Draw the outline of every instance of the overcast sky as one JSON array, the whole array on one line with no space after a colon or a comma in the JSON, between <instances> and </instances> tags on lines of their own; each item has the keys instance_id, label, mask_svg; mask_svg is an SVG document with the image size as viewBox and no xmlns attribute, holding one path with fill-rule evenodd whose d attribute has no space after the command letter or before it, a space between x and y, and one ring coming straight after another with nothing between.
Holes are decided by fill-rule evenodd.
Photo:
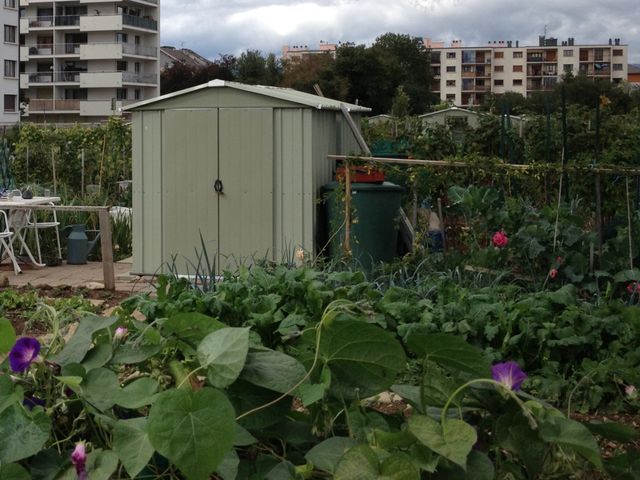
<instances>
[{"instance_id":1,"label":"overcast sky","mask_svg":"<svg viewBox=\"0 0 640 480\"><path fill-rule=\"evenodd\" d=\"M320 40L328 42L350 42L370 44L381 34L390 32L430 38L447 42L460 38L466 46L483 46L490 40L520 40L520 45L537 45L538 35L545 34L564 40L574 36L576 43L608 43L608 38L620 38L621 42L629 45L629 63L640 63L640 0L327 0L323 2L274 0L161 0L161 44L191 49L214 61L221 54L239 54L249 48L279 55L283 45L305 45L316 48Z\"/></svg>"}]
</instances>

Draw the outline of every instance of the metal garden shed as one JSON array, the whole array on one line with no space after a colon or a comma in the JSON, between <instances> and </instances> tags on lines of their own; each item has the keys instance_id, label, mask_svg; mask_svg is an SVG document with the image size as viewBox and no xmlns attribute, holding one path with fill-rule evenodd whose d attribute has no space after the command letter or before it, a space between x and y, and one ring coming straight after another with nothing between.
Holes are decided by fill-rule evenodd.
<instances>
[{"instance_id":1,"label":"metal garden shed","mask_svg":"<svg viewBox=\"0 0 640 480\"><path fill-rule=\"evenodd\" d=\"M321 186L332 179L334 162L328 160L327 155L357 154L361 152L353 125L343 113L348 110L357 126L361 114L370 109L288 89L215 80L205 84L131 105L127 109L133 116L133 273L152 274L163 271L175 261L179 273L194 272L191 264L196 262L196 250L201 251L201 235L211 261L215 258L218 270L258 257L279 261L299 247L311 252L316 249L317 213Z\"/></svg>"}]
</instances>

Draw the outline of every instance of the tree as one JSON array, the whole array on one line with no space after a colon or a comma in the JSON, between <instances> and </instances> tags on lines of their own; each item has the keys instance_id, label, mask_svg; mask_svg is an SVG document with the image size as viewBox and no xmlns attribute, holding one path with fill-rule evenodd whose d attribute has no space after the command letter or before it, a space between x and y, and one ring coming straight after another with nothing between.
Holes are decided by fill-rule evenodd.
<instances>
[{"instance_id":1,"label":"tree","mask_svg":"<svg viewBox=\"0 0 640 480\"><path fill-rule=\"evenodd\" d=\"M314 84L318 84L325 96L341 100L348 101L348 86L344 78L336 76L335 61L332 55L328 53L320 53L322 54L310 55L288 60L283 63L283 75L280 85L309 93L315 93Z\"/></svg>"},{"instance_id":2,"label":"tree","mask_svg":"<svg viewBox=\"0 0 640 480\"><path fill-rule=\"evenodd\" d=\"M241 54L236 63L236 79L240 82L250 84L263 84L266 76L266 59L259 50L247 50Z\"/></svg>"}]
</instances>

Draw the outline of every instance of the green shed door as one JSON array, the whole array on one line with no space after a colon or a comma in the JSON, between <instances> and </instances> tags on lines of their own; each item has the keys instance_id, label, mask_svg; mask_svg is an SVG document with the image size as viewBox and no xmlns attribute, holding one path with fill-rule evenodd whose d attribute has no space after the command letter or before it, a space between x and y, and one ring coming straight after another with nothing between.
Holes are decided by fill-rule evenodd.
<instances>
[{"instance_id":1,"label":"green shed door","mask_svg":"<svg viewBox=\"0 0 640 480\"><path fill-rule=\"evenodd\" d=\"M245 262L253 257L260 259L266 257L273 259L274 234L273 215L273 110L269 108L243 108L227 109L221 108L219 116L219 177L223 185L223 192L220 196L219 221L219 246L221 266L233 268L240 262Z\"/></svg>"},{"instance_id":2,"label":"green shed door","mask_svg":"<svg viewBox=\"0 0 640 480\"><path fill-rule=\"evenodd\" d=\"M189 265L185 258L195 261L195 249L201 251L201 233L211 260L216 256L218 248L218 201L213 186L218 174L218 109L166 110L163 114L163 157L162 200L162 250L164 262L170 262L174 255L179 273L193 273L193 267Z\"/></svg>"}]
</instances>

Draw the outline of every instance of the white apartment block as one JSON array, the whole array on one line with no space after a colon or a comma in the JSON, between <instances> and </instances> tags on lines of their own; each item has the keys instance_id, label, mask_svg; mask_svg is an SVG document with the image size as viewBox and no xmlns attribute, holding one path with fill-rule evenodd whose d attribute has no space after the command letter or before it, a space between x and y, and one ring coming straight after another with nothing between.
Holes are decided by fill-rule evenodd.
<instances>
[{"instance_id":1,"label":"white apartment block","mask_svg":"<svg viewBox=\"0 0 640 480\"><path fill-rule=\"evenodd\" d=\"M27 121L61 123L91 123L101 121L112 115L121 115L122 106L159 95L160 88L159 67L159 30L160 0L20 0L20 85L24 107L23 118Z\"/></svg>"},{"instance_id":2,"label":"white apartment block","mask_svg":"<svg viewBox=\"0 0 640 480\"><path fill-rule=\"evenodd\" d=\"M425 46L431 50L431 64L433 79L431 90L440 96L441 100L460 106L481 105L487 93L500 94L510 91L519 93L526 97L538 92L553 89L566 73L577 75L584 75L595 80L604 79L617 83L627 79L627 64L628 46L620 43L620 39L610 40L608 44L584 45L576 45L572 37L558 45L557 39L540 36L538 46L520 46L518 42L507 41L491 42L485 47L464 47L459 39L446 48L442 42L435 42L425 39Z\"/></svg>"},{"instance_id":3,"label":"white apartment block","mask_svg":"<svg viewBox=\"0 0 640 480\"><path fill-rule=\"evenodd\" d=\"M18 103L19 95L19 48L18 43L19 39L18 28L19 21L18 12L18 0L4 0L0 9L0 18L4 28L4 41L0 46L0 56L3 61L3 75L0 79L0 92L2 96L2 110L0 110L0 125L4 126L9 125L13 125L19 121L19 107Z\"/></svg>"}]
</instances>

